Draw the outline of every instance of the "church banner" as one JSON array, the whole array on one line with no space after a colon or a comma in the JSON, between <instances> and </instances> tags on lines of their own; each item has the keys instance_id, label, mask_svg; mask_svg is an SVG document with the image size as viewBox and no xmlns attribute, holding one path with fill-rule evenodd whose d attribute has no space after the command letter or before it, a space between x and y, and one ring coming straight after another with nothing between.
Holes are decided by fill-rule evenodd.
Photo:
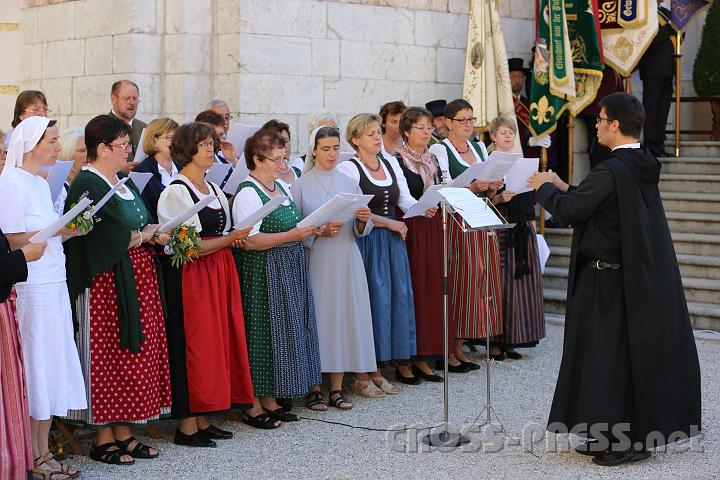
<instances>
[{"instance_id":1,"label":"church banner","mask_svg":"<svg viewBox=\"0 0 720 480\"><path fill-rule=\"evenodd\" d=\"M598 0L598 19L601 27L603 51L605 62L623 76L628 77L636 67L642 56L653 40L658 30L657 0Z\"/></svg>"},{"instance_id":2,"label":"church banner","mask_svg":"<svg viewBox=\"0 0 720 480\"><path fill-rule=\"evenodd\" d=\"M688 23L697 15L706 9L712 2L708 0L672 0L670 9L671 13L670 23L676 31L684 31Z\"/></svg>"}]
</instances>

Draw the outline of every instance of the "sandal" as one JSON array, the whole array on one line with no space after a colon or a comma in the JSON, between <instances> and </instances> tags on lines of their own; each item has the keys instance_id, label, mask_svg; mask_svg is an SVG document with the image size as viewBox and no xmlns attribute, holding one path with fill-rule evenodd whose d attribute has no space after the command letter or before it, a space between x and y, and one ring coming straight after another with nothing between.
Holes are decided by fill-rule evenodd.
<instances>
[{"instance_id":1,"label":"sandal","mask_svg":"<svg viewBox=\"0 0 720 480\"><path fill-rule=\"evenodd\" d=\"M321 391L311 391L305 396L306 402L306 407L311 410L316 411L323 412L327 411L327 404L324 399Z\"/></svg>"},{"instance_id":2,"label":"sandal","mask_svg":"<svg viewBox=\"0 0 720 480\"><path fill-rule=\"evenodd\" d=\"M377 377L371 377L376 386L380 388L383 392L387 394L394 395L399 394L401 390L399 387L389 382L382 375Z\"/></svg>"},{"instance_id":3,"label":"sandal","mask_svg":"<svg viewBox=\"0 0 720 480\"><path fill-rule=\"evenodd\" d=\"M72 479L76 478L80 476L80 471L74 468L69 467L68 465L62 462L58 461L58 463L60 466L60 472L65 475ZM75 473L70 473L70 469L75 470Z\"/></svg>"},{"instance_id":4,"label":"sandal","mask_svg":"<svg viewBox=\"0 0 720 480\"><path fill-rule=\"evenodd\" d=\"M89 454L90 458L99 462L114 465L131 465L135 463L134 459L130 461L124 461L120 458L126 455L130 455L128 452L121 448L114 442L110 442L99 446L93 443L92 447ZM109 450L114 447L117 450Z\"/></svg>"},{"instance_id":5,"label":"sandal","mask_svg":"<svg viewBox=\"0 0 720 480\"><path fill-rule=\"evenodd\" d=\"M124 450L130 455L134 458L143 459L153 459L159 457L159 452L153 448L157 452L151 455L150 450L152 448L144 444L143 444L134 437L130 436L125 440L116 440L116 444L120 449ZM136 443L133 449L129 449L130 443L131 445L134 440Z\"/></svg>"},{"instance_id":6,"label":"sandal","mask_svg":"<svg viewBox=\"0 0 720 480\"><path fill-rule=\"evenodd\" d=\"M252 416L244 412L243 414L242 422L247 425L255 428L262 429L275 429L280 427L283 424L272 418L266 413L262 413L255 416Z\"/></svg>"},{"instance_id":7,"label":"sandal","mask_svg":"<svg viewBox=\"0 0 720 480\"><path fill-rule=\"evenodd\" d=\"M385 394L373 381L367 380L362 381L356 379L353 384L352 390L356 393L362 396L370 398L381 398L385 396Z\"/></svg>"},{"instance_id":8,"label":"sandal","mask_svg":"<svg viewBox=\"0 0 720 480\"><path fill-rule=\"evenodd\" d=\"M37 475L41 475L44 480L52 480L52 477L56 475L68 475L61 471L52 469L52 467L49 469L43 469L38 467L45 464L54 458L53 454L50 452L42 456L37 458L33 460L33 467L31 471L33 478Z\"/></svg>"},{"instance_id":9,"label":"sandal","mask_svg":"<svg viewBox=\"0 0 720 480\"><path fill-rule=\"evenodd\" d=\"M329 404L332 406L341 410L349 410L353 408L353 403L347 400L343 394L342 390L335 390L330 392L329 399Z\"/></svg>"}]
</instances>

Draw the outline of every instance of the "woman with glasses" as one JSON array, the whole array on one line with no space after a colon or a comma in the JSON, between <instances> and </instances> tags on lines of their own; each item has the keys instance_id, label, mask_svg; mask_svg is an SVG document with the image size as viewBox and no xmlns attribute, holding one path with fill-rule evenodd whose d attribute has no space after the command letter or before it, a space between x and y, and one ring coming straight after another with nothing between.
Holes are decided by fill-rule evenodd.
<instances>
[{"instance_id":1,"label":"woman with glasses","mask_svg":"<svg viewBox=\"0 0 720 480\"><path fill-rule=\"evenodd\" d=\"M160 118L153 120L147 124L142 149L149 156L133 169L134 172L143 172L152 174L141 195L147 209L157 219L157 206L161 193L178 176L178 168L173 160L170 149L175 132L179 126L175 121L169 118Z\"/></svg>"},{"instance_id":2,"label":"woman with glasses","mask_svg":"<svg viewBox=\"0 0 720 480\"><path fill-rule=\"evenodd\" d=\"M19 123L28 118L34 116L42 116L46 117L52 113L47 104L47 100L43 92L35 90L27 90L20 92L17 98L15 104L11 129L6 133L5 142L6 148L9 144L9 140L13 130Z\"/></svg>"},{"instance_id":3,"label":"woman with glasses","mask_svg":"<svg viewBox=\"0 0 720 480\"><path fill-rule=\"evenodd\" d=\"M337 171L351 177L364 194L373 196L369 203L374 227L368 235L357 239L366 272L370 296L376 359L380 362L398 361L395 375L399 380L411 379L409 383L415 383L408 360L416 354L415 314L410 270L404 241L407 234L407 226L401 221L395 219L396 205L405 211L416 202L409 192L401 170L393 167L389 161L382 157L381 119L378 115L363 113L355 116L350 120L346 132L346 140L356 151L355 157L340 164ZM387 394L396 394L400 391L398 387L389 383L377 370L372 375L373 384ZM372 385L358 382L355 390L364 395L372 394L375 389Z\"/></svg>"},{"instance_id":4,"label":"woman with glasses","mask_svg":"<svg viewBox=\"0 0 720 480\"><path fill-rule=\"evenodd\" d=\"M89 408L84 411L74 411L67 415L69 419L83 422L97 430L90 454L91 459L104 463L125 465L134 463L134 458L151 459L160 455L157 450L141 443L133 437L129 425L144 424L170 412L171 399L167 345L162 303L158 281L158 261L153 245L168 243L168 235L156 235L158 225L150 222L150 216L133 182L126 182L95 215L95 226L86 236L70 239L65 245L68 269L68 286L78 328L78 347L85 378L85 391L89 400ZM100 115L90 120L85 129L88 164L77 174L70 187L65 207L67 211L85 194L96 203L119 182L118 174L125 166L132 147L130 143L130 127L119 119L106 115Z\"/></svg>"},{"instance_id":5,"label":"woman with glasses","mask_svg":"<svg viewBox=\"0 0 720 480\"><path fill-rule=\"evenodd\" d=\"M70 185L76 176L87 162L87 151L84 139L84 130L80 128L71 128L63 131L59 139L62 148L58 156L58 160L67 161L72 161L73 164L54 205L57 212L61 215L64 210L65 201Z\"/></svg>"},{"instance_id":6,"label":"woman with glasses","mask_svg":"<svg viewBox=\"0 0 720 480\"><path fill-rule=\"evenodd\" d=\"M314 296L318 330L322 371L329 374L330 380L329 404L343 410L349 410L354 405L343 396L342 385L344 372L354 372L358 380L369 381L368 372L373 372L377 369L373 341L370 301L363 263L355 238L367 235L373 229L370 208L362 208L355 211L355 217L352 221L327 224L321 235L308 238L305 243ZM336 127L319 127L311 133L302 177L293 186L292 191L294 199L304 217L310 214L335 196L342 193L361 194L359 187L353 180L337 171L336 167L340 151L340 133ZM377 397L385 395L376 389Z\"/></svg>"},{"instance_id":7,"label":"woman with glasses","mask_svg":"<svg viewBox=\"0 0 720 480\"><path fill-rule=\"evenodd\" d=\"M448 246L450 253L449 263L450 297L449 313L450 321L458 326L454 355L450 355L449 370L453 372L466 372L480 367L469 360L463 351L463 339L483 339L496 336L502 332L501 287L498 243L495 236L490 236L485 232L464 233L455 220L448 224L450 241ZM470 140L475 120L471 104L461 98L446 104L445 114L450 132L445 140L430 147L430 151L436 155L443 171L450 178L455 178L473 164L486 161L489 156L484 145ZM503 180L479 179L466 186L478 196L493 199ZM489 273L488 296L492 298L489 306L489 331L486 325L486 302L485 287L486 273ZM488 245L489 266L485 264L485 241ZM501 356L492 356L497 360L501 360Z\"/></svg>"},{"instance_id":8,"label":"woman with glasses","mask_svg":"<svg viewBox=\"0 0 720 480\"><path fill-rule=\"evenodd\" d=\"M433 208L423 217L419 216L404 220L408 229L406 243L412 277L413 294L415 309L417 355L413 360L412 378L398 378L405 383L419 383L421 379L432 382L441 382L442 378L434 373L428 362L429 358L437 357L441 358L444 354L442 268L442 250L443 238L441 216L435 214L438 208ZM400 120L400 131L404 144L396 151L395 156L406 180L411 195L418 200L428 188L442 182L442 174L437 158L427 148L433 129L433 116L427 109L420 107L409 107L403 114ZM449 337L453 339L451 352L454 348L455 333L451 327Z\"/></svg>"},{"instance_id":9,"label":"woman with glasses","mask_svg":"<svg viewBox=\"0 0 720 480\"><path fill-rule=\"evenodd\" d=\"M503 281L503 305L502 310L503 332L501 336L495 338L491 344L491 355L502 356L517 360L523 356L514 349L534 347L545 335L542 276L535 226L535 214L533 192L528 192L517 195L512 191L502 190L493 199L499 210L508 221L517 225L512 229L498 231L500 253ZM517 132L515 122L507 117L497 117L491 123L489 129L490 137L495 146L495 151L511 153Z\"/></svg>"},{"instance_id":10,"label":"woman with glasses","mask_svg":"<svg viewBox=\"0 0 720 480\"><path fill-rule=\"evenodd\" d=\"M65 475L77 476L77 471L57 462L49 452L48 438L53 416L64 416L73 409L83 409L87 406L82 373L74 340L71 301L68 295L68 280L72 272L67 267L62 242L77 234L65 228L49 239L43 257L27 266L27 280L16 284L16 308L24 359L33 453L33 471L39 475L50 476L52 470L60 479ZM17 124L11 137L7 161L0 175L0 226L12 249L22 249L28 245L33 235L57 221L58 215L53 209L49 186L39 174L40 170L55 163L60 148L58 128L54 120L34 115Z\"/></svg>"},{"instance_id":11,"label":"woman with glasses","mask_svg":"<svg viewBox=\"0 0 720 480\"><path fill-rule=\"evenodd\" d=\"M244 412L243 422L255 428L270 429L279 427L283 421L298 421L297 416L285 411L277 402L277 398L298 398L309 393L307 406L315 410L326 410L327 406L322 398L319 386L322 380L315 311L307 263L302 242L311 235L320 235L322 231L309 227L297 227L302 215L297 206L290 197L254 227L242 250L236 250L236 264L241 281L250 365L255 396L252 408ZM278 179L286 164L285 140L272 129L261 129L246 141L244 152L250 176L239 185L233 204L233 221L238 225L276 196L289 196L289 189Z\"/></svg>"},{"instance_id":12,"label":"woman with glasses","mask_svg":"<svg viewBox=\"0 0 720 480\"><path fill-rule=\"evenodd\" d=\"M161 223L168 222L205 198L212 197L213 201L188 220L198 229L201 241L197 259L178 268L166 263L165 288L168 311L167 326L173 396L173 417L181 420L174 439L175 444L194 447L216 447L215 440L232 438L232 433L211 425L203 414L247 407L254 401L249 368L239 280L230 246L241 247L250 230L233 230L228 201L219 186L205 181L205 174L214 162L214 142L211 127L203 123L193 122L180 127L175 131L171 147L172 156L182 168L178 176L161 194L158 205L158 215Z\"/></svg>"}]
</instances>

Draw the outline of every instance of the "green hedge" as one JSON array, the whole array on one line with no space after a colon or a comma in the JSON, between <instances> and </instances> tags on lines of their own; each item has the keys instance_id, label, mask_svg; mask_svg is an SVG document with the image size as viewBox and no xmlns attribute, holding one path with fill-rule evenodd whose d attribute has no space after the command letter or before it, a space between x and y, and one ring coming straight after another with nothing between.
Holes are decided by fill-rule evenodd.
<instances>
[{"instance_id":1,"label":"green hedge","mask_svg":"<svg viewBox=\"0 0 720 480\"><path fill-rule=\"evenodd\" d=\"M720 95L720 1L715 1L708 12L702 34L700 47L694 64L693 73L693 85L698 96Z\"/></svg>"}]
</instances>

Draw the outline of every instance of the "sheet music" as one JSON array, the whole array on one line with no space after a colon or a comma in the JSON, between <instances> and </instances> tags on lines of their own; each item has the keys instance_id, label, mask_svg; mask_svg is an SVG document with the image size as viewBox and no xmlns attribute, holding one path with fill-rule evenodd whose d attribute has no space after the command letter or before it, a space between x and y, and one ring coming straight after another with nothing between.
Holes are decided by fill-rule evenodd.
<instances>
[{"instance_id":1,"label":"sheet music","mask_svg":"<svg viewBox=\"0 0 720 480\"><path fill-rule=\"evenodd\" d=\"M208 205L218 198L213 195L208 195L197 203L162 226L157 230L160 232L169 232L184 223Z\"/></svg>"},{"instance_id":2,"label":"sheet music","mask_svg":"<svg viewBox=\"0 0 720 480\"><path fill-rule=\"evenodd\" d=\"M50 188L51 198L54 203L58 197L70 171L72 169L73 161L57 161L50 169L46 179Z\"/></svg>"},{"instance_id":3,"label":"sheet music","mask_svg":"<svg viewBox=\"0 0 720 480\"><path fill-rule=\"evenodd\" d=\"M78 202L76 206L71 209L57 220L34 235L29 240L29 242L35 244L45 242L52 238L54 236L68 223L93 202L89 198L85 197Z\"/></svg>"},{"instance_id":4,"label":"sheet music","mask_svg":"<svg viewBox=\"0 0 720 480\"><path fill-rule=\"evenodd\" d=\"M319 227L329 222L336 222L347 221L343 216L343 212L356 203L354 198L346 198L339 195L336 195L329 200L298 223L297 226L301 228L308 227Z\"/></svg>"},{"instance_id":5,"label":"sheet music","mask_svg":"<svg viewBox=\"0 0 720 480\"><path fill-rule=\"evenodd\" d=\"M226 140L233 144L236 152L243 152L247 140L262 127L237 123L233 123L230 127L227 133Z\"/></svg>"},{"instance_id":6,"label":"sheet music","mask_svg":"<svg viewBox=\"0 0 720 480\"><path fill-rule=\"evenodd\" d=\"M503 223L497 216L492 208L486 204L485 200L477 197L473 192L466 188L441 188L440 193L461 216L471 228L477 228L503 225Z\"/></svg>"},{"instance_id":7,"label":"sheet music","mask_svg":"<svg viewBox=\"0 0 720 480\"><path fill-rule=\"evenodd\" d=\"M144 150L144 141L146 129L143 127L139 140L138 147L135 153L134 160L136 162L141 162L147 158L148 154Z\"/></svg>"},{"instance_id":8,"label":"sheet music","mask_svg":"<svg viewBox=\"0 0 720 480\"><path fill-rule=\"evenodd\" d=\"M249 176L249 170L246 165L244 153L243 153L233 169L232 173L228 179L226 183L221 189L229 195L235 195L238 187L241 182Z\"/></svg>"},{"instance_id":9,"label":"sheet music","mask_svg":"<svg viewBox=\"0 0 720 480\"><path fill-rule=\"evenodd\" d=\"M91 211L91 214L94 215L108 202L117 191L119 189L129 180L129 177L125 177L120 179L116 185L99 201L94 205Z\"/></svg>"},{"instance_id":10,"label":"sheet music","mask_svg":"<svg viewBox=\"0 0 720 480\"><path fill-rule=\"evenodd\" d=\"M452 187L464 187L476 180L494 181L503 178L518 159L523 157L521 153L515 153L493 152L486 162L479 162L471 165L460 175L453 180L451 184Z\"/></svg>"},{"instance_id":11,"label":"sheet music","mask_svg":"<svg viewBox=\"0 0 720 480\"><path fill-rule=\"evenodd\" d=\"M289 200L289 197L282 195L271 198L269 202L265 204L255 212L238 223L234 227L235 230L241 230L246 228L255 226L287 200Z\"/></svg>"},{"instance_id":12,"label":"sheet music","mask_svg":"<svg viewBox=\"0 0 720 480\"><path fill-rule=\"evenodd\" d=\"M226 177L230 171L233 165L227 164L223 164L215 163L207 172L205 178L206 181L214 184L221 185L223 181Z\"/></svg>"},{"instance_id":13,"label":"sheet music","mask_svg":"<svg viewBox=\"0 0 720 480\"><path fill-rule=\"evenodd\" d=\"M419 216L424 216L426 211L432 207L436 207L443 197L438 191L447 187L441 184L436 185L430 186L426 191L414 205L410 207L403 217L404 218L409 218Z\"/></svg>"},{"instance_id":14,"label":"sheet music","mask_svg":"<svg viewBox=\"0 0 720 480\"><path fill-rule=\"evenodd\" d=\"M147 185L153 174L149 172L130 172L129 175L130 178L138 189L141 195Z\"/></svg>"},{"instance_id":15,"label":"sheet music","mask_svg":"<svg viewBox=\"0 0 720 480\"><path fill-rule=\"evenodd\" d=\"M528 192L534 189L526 184L531 175L538 171L539 162L539 158L520 158L510 169L507 173L506 178L506 190L514 192L517 194Z\"/></svg>"},{"instance_id":16,"label":"sheet music","mask_svg":"<svg viewBox=\"0 0 720 480\"><path fill-rule=\"evenodd\" d=\"M359 194L345 193L340 193L340 196L347 198L353 199L354 203L346 208L345 211L341 212L342 218L348 220L352 219L355 215L355 211L359 208L367 208L369 203L374 197L374 195ZM335 220L337 221L343 221L342 220Z\"/></svg>"}]
</instances>

